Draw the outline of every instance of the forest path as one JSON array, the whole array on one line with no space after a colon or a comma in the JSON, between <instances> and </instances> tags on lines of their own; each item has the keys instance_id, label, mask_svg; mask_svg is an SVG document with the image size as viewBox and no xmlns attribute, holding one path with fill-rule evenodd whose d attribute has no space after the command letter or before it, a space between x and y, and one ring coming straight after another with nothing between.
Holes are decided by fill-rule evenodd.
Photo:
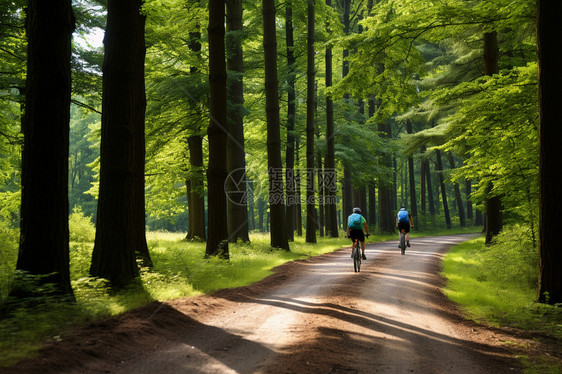
<instances>
[{"instance_id":1,"label":"forest path","mask_svg":"<svg viewBox=\"0 0 562 374\"><path fill-rule=\"evenodd\" d=\"M280 266L273 275L252 286L221 291L211 296L184 299L153 305L121 318L117 322L91 327L91 335L76 337L73 352L66 352L67 364L53 365L52 360L43 359L42 373L51 367L60 373L370 373L486 373L519 372L521 368L504 342L514 339L498 330L488 329L463 319L455 306L441 292L444 281L440 274L442 256L450 246L466 240L469 235L415 238L403 257L394 241L368 245L361 272L354 274L349 248L307 260ZM51 356L63 356L66 349L55 346L51 348Z\"/></svg>"}]
</instances>

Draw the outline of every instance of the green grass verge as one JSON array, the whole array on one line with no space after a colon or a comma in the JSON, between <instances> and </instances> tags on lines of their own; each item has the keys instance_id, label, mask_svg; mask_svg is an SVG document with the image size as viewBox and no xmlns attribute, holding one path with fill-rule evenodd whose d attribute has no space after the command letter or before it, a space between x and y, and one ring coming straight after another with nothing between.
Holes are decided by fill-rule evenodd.
<instances>
[{"instance_id":1,"label":"green grass verge","mask_svg":"<svg viewBox=\"0 0 562 374\"><path fill-rule=\"evenodd\" d=\"M536 303L536 267L528 263L521 254L529 251L523 245L519 249L515 244L506 249L505 242L486 247L483 238L476 238L453 247L445 257L443 263L443 274L448 280L444 292L451 300L460 305L463 311L469 318L481 323L497 326L506 326L533 331L539 336L547 336L557 339L562 339L562 308ZM535 357L519 357L529 373L538 372L562 372L562 367L551 360L545 354L544 359ZM533 269L533 278L528 273L527 268Z\"/></svg>"}]
</instances>

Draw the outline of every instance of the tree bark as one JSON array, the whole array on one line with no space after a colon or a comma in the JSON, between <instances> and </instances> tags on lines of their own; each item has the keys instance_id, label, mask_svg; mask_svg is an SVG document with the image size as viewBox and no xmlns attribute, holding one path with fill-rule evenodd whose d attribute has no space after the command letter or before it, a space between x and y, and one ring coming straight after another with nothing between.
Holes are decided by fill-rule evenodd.
<instances>
[{"instance_id":1,"label":"tree bark","mask_svg":"<svg viewBox=\"0 0 562 374\"><path fill-rule=\"evenodd\" d=\"M229 136L227 142L227 169L229 174L228 183L228 213L229 241L234 243L238 241L249 242L247 200L246 168L245 159L244 123L243 62L243 54L241 33L243 29L243 22L242 17L243 13L242 0L226 0L227 10L226 25L227 29L226 40L228 51L227 59L228 81L228 98Z\"/></svg>"},{"instance_id":2,"label":"tree bark","mask_svg":"<svg viewBox=\"0 0 562 374\"><path fill-rule=\"evenodd\" d=\"M37 0L29 0L27 11L27 26L28 48L25 112L22 125L24 137L22 161L22 190L19 252L16 268L34 275L52 274L41 281L56 284L56 293L73 298L70 280L69 261L68 196L68 166L71 81L71 36L74 29L74 17L70 0L59 0L48 2ZM26 297L18 287L18 278L12 290L12 295Z\"/></svg>"},{"instance_id":3,"label":"tree bark","mask_svg":"<svg viewBox=\"0 0 562 374\"><path fill-rule=\"evenodd\" d=\"M408 157L408 166L409 180L410 202L410 212L414 220L414 222L418 222L417 218L418 216L417 207L416 188L415 179L414 162L413 157ZM411 121L407 121L407 134L412 134L413 133Z\"/></svg>"},{"instance_id":4,"label":"tree bark","mask_svg":"<svg viewBox=\"0 0 562 374\"><path fill-rule=\"evenodd\" d=\"M472 187L471 182L470 180L466 180L465 185L466 204L467 210L467 218L470 220L474 219L473 218L473 206L472 201L470 196Z\"/></svg>"},{"instance_id":5,"label":"tree bark","mask_svg":"<svg viewBox=\"0 0 562 374\"><path fill-rule=\"evenodd\" d=\"M463 204L459 186L457 183L453 182L454 191L458 210L460 224L461 228L466 226L466 219L464 210L464 206ZM447 155L449 163L449 164L452 171L455 167L454 159L451 153L448 153Z\"/></svg>"},{"instance_id":6,"label":"tree bark","mask_svg":"<svg viewBox=\"0 0 562 374\"><path fill-rule=\"evenodd\" d=\"M307 170L307 179L306 202L307 211L306 240L307 243L316 243L316 234L317 224L314 179L314 171L315 167L314 162L315 157L314 148L315 125L314 121L315 107L315 91L314 40L315 27L314 16L314 0L308 0L307 15L307 104L306 138L307 142L306 150Z\"/></svg>"},{"instance_id":7,"label":"tree bark","mask_svg":"<svg viewBox=\"0 0 562 374\"><path fill-rule=\"evenodd\" d=\"M108 1L108 11L106 31L104 39L105 53L103 68L102 124L100 166L100 181L95 245L93 250L90 275L109 279L112 285L118 287L126 286L138 276L139 272L135 255L137 249L140 222L144 223L144 203L142 208L134 205L140 203L139 180L145 176L140 174L138 163L144 163L144 154L139 143L140 136L144 137L144 114L146 103L144 88L144 59L145 55L144 34L145 17L139 12L143 1L138 0L114 1Z\"/></svg>"},{"instance_id":8,"label":"tree bark","mask_svg":"<svg viewBox=\"0 0 562 374\"><path fill-rule=\"evenodd\" d=\"M191 202L189 214L190 226L191 230L188 234L187 239L206 241L205 218L204 183L203 138L199 135L195 135L188 138L188 144L190 156L190 162L189 181L190 189L189 193Z\"/></svg>"},{"instance_id":9,"label":"tree bark","mask_svg":"<svg viewBox=\"0 0 562 374\"><path fill-rule=\"evenodd\" d=\"M442 197L443 207L445 216L446 226L448 229L452 227L451 223L450 214L448 206L446 190L444 181L441 154L439 149L436 149L437 169L440 185Z\"/></svg>"},{"instance_id":10,"label":"tree bark","mask_svg":"<svg viewBox=\"0 0 562 374\"><path fill-rule=\"evenodd\" d=\"M269 180L270 230L271 247L290 250L287 238L285 214L281 152L280 126L278 94L277 60L276 21L275 0L262 0L263 10L263 38L265 65L265 82L266 104L267 130L268 170Z\"/></svg>"},{"instance_id":11,"label":"tree bark","mask_svg":"<svg viewBox=\"0 0 562 374\"><path fill-rule=\"evenodd\" d=\"M333 238L339 237L338 231L337 216L337 178L335 166L335 145L334 122L334 116L333 101L331 97L327 95L326 98L326 145L325 168L325 187L326 197L325 201L326 223L326 234ZM331 87L333 83L332 48L326 48L325 65L326 70L325 77L325 81L326 87ZM326 5L331 7L331 0L326 0ZM327 25L327 29L330 30L330 25Z\"/></svg>"},{"instance_id":12,"label":"tree bark","mask_svg":"<svg viewBox=\"0 0 562 374\"><path fill-rule=\"evenodd\" d=\"M379 202L379 219L378 221L381 231L389 233L395 231L395 221L393 217L394 215L392 211L392 187L391 183L380 183L378 192ZM383 137L390 139L390 135L385 123L378 123L378 131L380 131ZM392 160L391 155L386 155L383 160L383 161L388 168L392 167Z\"/></svg>"},{"instance_id":13,"label":"tree bark","mask_svg":"<svg viewBox=\"0 0 562 374\"><path fill-rule=\"evenodd\" d=\"M435 203L434 199L432 181L431 177L430 164L429 160L425 159L423 162L425 163L426 180L428 201L429 211L430 215L434 216L436 212L435 211Z\"/></svg>"},{"instance_id":14,"label":"tree bark","mask_svg":"<svg viewBox=\"0 0 562 374\"><path fill-rule=\"evenodd\" d=\"M497 235L501 230L503 226L501 210L501 200L499 196L491 196L489 195L493 189L493 183L491 183L487 188L488 195L486 198L486 243L489 244L495 235ZM485 75L491 75L498 73L498 51L497 32L494 31L484 34L484 53Z\"/></svg>"},{"instance_id":15,"label":"tree bark","mask_svg":"<svg viewBox=\"0 0 562 374\"><path fill-rule=\"evenodd\" d=\"M210 97L209 103L210 121L207 133L209 144L209 163L207 172L208 194L208 231L205 256L216 256L222 258L229 258L228 238L227 205L224 187L227 176L227 136L228 132L227 111L227 77L225 57L225 0L209 0L209 22L208 27L209 49L209 75Z\"/></svg>"},{"instance_id":16,"label":"tree bark","mask_svg":"<svg viewBox=\"0 0 562 374\"><path fill-rule=\"evenodd\" d=\"M286 35L287 57L288 72L287 77L288 94L287 121L286 165L285 171L286 175L286 190L287 196L286 213L287 233L289 241L294 241L295 211L296 198L294 165L295 161L295 133L296 111L296 95L295 91L296 79L296 60L294 52L293 18L292 11L292 1L286 1Z\"/></svg>"}]
</instances>

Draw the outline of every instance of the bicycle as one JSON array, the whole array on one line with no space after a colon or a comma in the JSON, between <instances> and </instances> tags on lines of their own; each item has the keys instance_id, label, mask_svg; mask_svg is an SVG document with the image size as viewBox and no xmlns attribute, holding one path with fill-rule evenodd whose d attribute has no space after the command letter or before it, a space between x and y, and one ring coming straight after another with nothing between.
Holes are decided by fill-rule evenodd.
<instances>
[{"instance_id":1,"label":"bicycle","mask_svg":"<svg viewBox=\"0 0 562 374\"><path fill-rule=\"evenodd\" d=\"M401 254L404 255L405 255L406 243L405 234L405 229L402 228L400 231L400 241L399 246L401 250Z\"/></svg>"},{"instance_id":2,"label":"bicycle","mask_svg":"<svg viewBox=\"0 0 562 374\"><path fill-rule=\"evenodd\" d=\"M354 263L354 268L355 272L360 272L361 263L362 259L362 254L360 240L356 239L355 238L352 250L352 256Z\"/></svg>"}]
</instances>

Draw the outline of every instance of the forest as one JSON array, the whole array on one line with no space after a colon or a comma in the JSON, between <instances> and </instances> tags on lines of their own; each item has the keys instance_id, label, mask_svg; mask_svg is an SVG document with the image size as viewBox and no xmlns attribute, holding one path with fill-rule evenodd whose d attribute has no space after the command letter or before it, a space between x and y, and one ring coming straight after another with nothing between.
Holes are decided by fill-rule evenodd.
<instances>
[{"instance_id":1,"label":"forest","mask_svg":"<svg viewBox=\"0 0 562 374\"><path fill-rule=\"evenodd\" d=\"M345 222L354 207L360 207L375 235L395 232L395 212L403 205L411 212L417 229L428 231L465 227L485 234L487 244L493 245L499 234L518 242L536 270L536 299L547 304L562 303L561 252L553 234L561 202L559 157L561 105L559 64L561 28L556 17L562 6L542 0L311 0L303 1L281 0L55 0L0 0L0 302L48 292L73 300L70 272L71 241L78 241L83 228L91 237L89 277L107 279L113 287L124 288L139 277L139 268L153 266L146 235L148 231L185 232L185 240L205 243L205 258L229 259L229 244L250 242L250 232L268 232L270 248L289 252L296 236L314 244L319 237L344 238ZM41 286L26 287L28 276L39 276ZM94 40L103 34L103 46Z\"/></svg>"}]
</instances>

